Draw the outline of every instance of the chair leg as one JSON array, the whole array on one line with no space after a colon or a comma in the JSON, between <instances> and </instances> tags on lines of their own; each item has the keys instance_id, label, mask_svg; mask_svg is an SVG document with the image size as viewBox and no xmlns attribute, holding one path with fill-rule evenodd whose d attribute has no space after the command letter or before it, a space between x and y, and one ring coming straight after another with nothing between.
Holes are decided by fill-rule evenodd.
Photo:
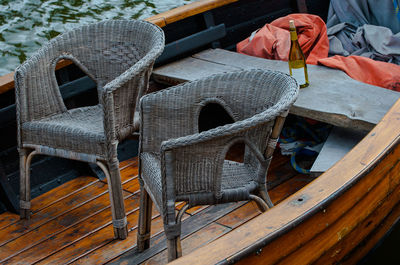
<instances>
[{"instance_id":1,"label":"chair leg","mask_svg":"<svg viewBox=\"0 0 400 265\"><path fill-rule=\"evenodd\" d=\"M255 195L250 195L250 199L251 199L256 202L257 205L261 212L265 212L266 211L270 208L266 202L261 198Z\"/></svg>"},{"instance_id":2,"label":"chair leg","mask_svg":"<svg viewBox=\"0 0 400 265\"><path fill-rule=\"evenodd\" d=\"M268 193L266 190L259 190L259 194L262 199L266 202L269 208L271 208L275 205L272 202Z\"/></svg>"},{"instance_id":3,"label":"chair leg","mask_svg":"<svg viewBox=\"0 0 400 265\"><path fill-rule=\"evenodd\" d=\"M21 149L20 152L20 208L20 218L23 219L30 219L30 201L31 197L30 184L30 169L31 161L33 157L37 152L33 151L29 153L27 149Z\"/></svg>"},{"instance_id":4,"label":"chair leg","mask_svg":"<svg viewBox=\"0 0 400 265\"><path fill-rule=\"evenodd\" d=\"M176 218L176 224L177 224L179 228L178 234L176 237L167 240L168 258L168 262L170 262L182 256L182 251L180 233L180 226L183 215L185 211L189 208L189 204L185 204L180 210Z\"/></svg>"},{"instance_id":5,"label":"chair leg","mask_svg":"<svg viewBox=\"0 0 400 265\"><path fill-rule=\"evenodd\" d=\"M118 162L114 163L108 164L108 167L102 163L98 161L97 164L104 172L107 178L109 192L110 198L113 221L114 231L114 237L120 239L124 239L128 236L127 224L127 220L125 212L124 200L123 196L122 189L121 179L118 166Z\"/></svg>"},{"instance_id":6,"label":"chair leg","mask_svg":"<svg viewBox=\"0 0 400 265\"><path fill-rule=\"evenodd\" d=\"M180 236L179 236L172 239L168 239L167 241L168 257L168 262L170 262L182 256L181 244L180 240Z\"/></svg>"},{"instance_id":7,"label":"chair leg","mask_svg":"<svg viewBox=\"0 0 400 265\"><path fill-rule=\"evenodd\" d=\"M141 252L150 247L150 238L152 211L152 201L148 193L145 189L144 187L141 187L140 199L139 218L138 224L137 243L138 251Z\"/></svg>"}]
</instances>

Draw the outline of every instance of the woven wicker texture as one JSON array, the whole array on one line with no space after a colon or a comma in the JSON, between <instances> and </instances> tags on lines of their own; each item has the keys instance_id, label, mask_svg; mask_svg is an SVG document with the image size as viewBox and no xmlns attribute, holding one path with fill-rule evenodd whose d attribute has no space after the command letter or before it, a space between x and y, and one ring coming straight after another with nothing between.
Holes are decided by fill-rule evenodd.
<instances>
[{"instance_id":1,"label":"woven wicker texture","mask_svg":"<svg viewBox=\"0 0 400 265\"><path fill-rule=\"evenodd\" d=\"M276 144L276 139L269 139L276 116L284 116L298 95L298 85L294 79L284 73L262 70L250 70L216 75L203 79L187 83L144 96L141 100L141 123L140 164L139 173L143 186L163 215L166 233L176 234L179 227L175 227L174 206L176 201L187 201L190 207L197 205L222 203L232 201L249 200L251 192L266 191L266 174L271 157L263 157L269 145ZM234 122L198 133L198 120L201 109L209 103L218 103L233 117ZM226 154L231 146L239 141L245 144L244 163L239 163L225 160Z\"/></svg>"},{"instance_id":2,"label":"woven wicker texture","mask_svg":"<svg viewBox=\"0 0 400 265\"><path fill-rule=\"evenodd\" d=\"M18 140L21 156L25 157L28 151L33 150L39 153L92 162L102 161L106 163L111 176L119 179L118 164L116 148L118 143L138 129L139 124L134 122L137 118L139 98L147 91L149 78L155 60L161 53L164 47L164 35L162 30L155 25L144 21L128 20L111 20L83 26L58 36L50 41L25 62L17 68L15 73L18 132ZM67 59L72 61L84 71L97 85L99 104L95 106L66 110L55 76L55 69L57 62L62 59ZM21 179L21 184L28 185L29 181L24 181L27 177L24 172L25 165L22 158ZM23 200L29 201L29 197Z\"/></svg>"}]
</instances>

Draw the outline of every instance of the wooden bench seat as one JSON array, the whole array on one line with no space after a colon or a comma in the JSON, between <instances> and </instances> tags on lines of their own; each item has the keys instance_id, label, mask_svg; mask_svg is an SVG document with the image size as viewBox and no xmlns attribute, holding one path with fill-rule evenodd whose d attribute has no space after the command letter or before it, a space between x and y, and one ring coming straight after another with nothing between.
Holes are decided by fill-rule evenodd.
<instances>
[{"instance_id":1,"label":"wooden bench seat","mask_svg":"<svg viewBox=\"0 0 400 265\"><path fill-rule=\"evenodd\" d=\"M289 112L297 115L329 123L338 126L367 131L372 129L400 96L400 93L360 82L351 78L342 71L321 66L313 65L308 65L310 86L301 90L299 97ZM221 49L209 49L178 61L154 69L153 76L155 81L172 85L218 73L244 69L257 68L276 70L288 73L288 62L271 60L249 56Z\"/></svg>"}]
</instances>

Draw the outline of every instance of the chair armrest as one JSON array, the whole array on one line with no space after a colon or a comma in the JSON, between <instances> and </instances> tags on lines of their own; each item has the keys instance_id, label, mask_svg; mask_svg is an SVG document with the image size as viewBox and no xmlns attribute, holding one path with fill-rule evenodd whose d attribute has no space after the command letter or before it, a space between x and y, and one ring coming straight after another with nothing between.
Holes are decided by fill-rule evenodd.
<instances>
[{"instance_id":1,"label":"chair armrest","mask_svg":"<svg viewBox=\"0 0 400 265\"><path fill-rule=\"evenodd\" d=\"M67 110L64 104L54 72L55 66L51 64L41 57L44 55L41 53L37 53L17 68L14 76L16 97L17 117L20 122L24 122L42 118L54 114L65 112Z\"/></svg>"},{"instance_id":2,"label":"chair armrest","mask_svg":"<svg viewBox=\"0 0 400 265\"><path fill-rule=\"evenodd\" d=\"M146 92L148 88L148 84L155 60L161 53L164 47L164 37L163 37L156 40L151 49L145 56L117 77L103 86L100 90L101 97L105 110L105 118L108 115L113 115L113 123L111 126L116 126L116 137L119 139L123 139L138 129L135 120L139 120L135 117L139 112L139 100ZM105 128L110 126L105 124ZM104 120L106 123L109 118Z\"/></svg>"},{"instance_id":3,"label":"chair armrest","mask_svg":"<svg viewBox=\"0 0 400 265\"><path fill-rule=\"evenodd\" d=\"M175 138L166 140L161 143L161 150L164 151L190 145L195 145L200 143L204 144L208 141L210 141L221 138L226 138L235 137L250 129L260 125L265 124L274 120L278 116L286 111L273 107L261 113L244 120L222 126L198 133L193 134Z\"/></svg>"}]
</instances>

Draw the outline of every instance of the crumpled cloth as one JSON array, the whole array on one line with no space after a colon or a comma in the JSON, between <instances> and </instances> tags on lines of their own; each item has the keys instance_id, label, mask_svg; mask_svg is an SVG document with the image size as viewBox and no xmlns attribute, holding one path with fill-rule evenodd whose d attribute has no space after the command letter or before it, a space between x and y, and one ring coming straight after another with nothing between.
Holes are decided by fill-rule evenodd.
<instances>
[{"instance_id":1,"label":"crumpled cloth","mask_svg":"<svg viewBox=\"0 0 400 265\"><path fill-rule=\"evenodd\" d=\"M347 57L341 56L328 57L329 43L326 27L322 19L317 16L308 14L292 14L273 21L252 34L250 37L242 41L237 44L237 52L244 54L270 59L283 60L287 62L290 46L289 20L294 18L298 33L299 43L307 59L307 64L320 64L332 68L343 70L351 77L359 81L393 90L400 91L400 66L392 63L381 62L357 55ZM381 48L391 54L389 49L382 40L382 45L377 44L377 47ZM347 29L340 31L344 34L352 34L351 31L346 32ZM348 45L351 47L351 42L344 42L344 46ZM312 76L309 81L312 83ZM370 38L374 38L373 33ZM390 38L387 43L391 43ZM358 28L353 27L354 31ZM380 31L379 34L384 34Z\"/></svg>"},{"instance_id":2,"label":"crumpled cloth","mask_svg":"<svg viewBox=\"0 0 400 265\"><path fill-rule=\"evenodd\" d=\"M331 0L329 10L327 23L329 43L329 55L341 55L345 56L354 55L358 55L381 61L400 64L400 22L396 17L395 5L392 0Z\"/></svg>"},{"instance_id":3,"label":"crumpled cloth","mask_svg":"<svg viewBox=\"0 0 400 265\"><path fill-rule=\"evenodd\" d=\"M291 43L289 29L289 20L293 19L298 33L298 40L304 54L307 59L306 63L313 64L317 64L318 58L323 58L328 56L329 44L327 37L327 31L325 23L319 16L308 14L290 14L290 15L276 19L271 23L264 26L248 38L237 44L237 52L268 59L283 60L287 62Z\"/></svg>"},{"instance_id":4,"label":"crumpled cloth","mask_svg":"<svg viewBox=\"0 0 400 265\"><path fill-rule=\"evenodd\" d=\"M377 61L371 59L366 57L352 55L347 57L337 55L332 57L324 58L318 60L318 63L327 67L339 69L345 72L352 78L369 84L378 86L400 92L400 66L395 64Z\"/></svg>"}]
</instances>

